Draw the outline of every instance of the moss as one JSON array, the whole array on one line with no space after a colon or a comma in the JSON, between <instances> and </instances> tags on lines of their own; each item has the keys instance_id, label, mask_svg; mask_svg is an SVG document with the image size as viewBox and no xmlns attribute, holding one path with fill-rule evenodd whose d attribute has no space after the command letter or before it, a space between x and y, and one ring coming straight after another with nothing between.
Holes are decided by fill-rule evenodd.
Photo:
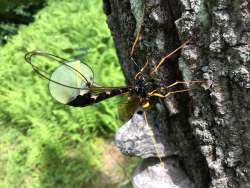
<instances>
[{"instance_id":1,"label":"moss","mask_svg":"<svg viewBox=\"0 0 250 188\"><path fill-rule=\"evenodd\" d=\"M209 29L209 25L210 25L209 21L208 17L209 19L209 15L206 5L207 5L205 1L203 0L202 0L200 4L201 4L200 7L200 11L198 12L198 16L199 20L203 27L203 29L204 31Z\"/></svg>"},{"instance_id":2,"label":"moss","mask_svg":"<svg viewBox=\"0 0 250 188\"><path fill-rule=\"evenodd\" d=\"M183 79L184 80L192 80L192 76L191 72L189 68L182 59L179 59L179 67L182 73Z\"/></svg>"},{"instance_id":3,"label":"moss","mask_svg":"<svg viewBox=\"0 0 250 188\"><path fill-rule=\"evenodd\" d=\"M131 10L135 18L136 22L136 33L139 32L140 28L142 24L144 15L142 14L144 14L143 11L143 4L141 0L130 0L131 8Z\"/></svg>"}]
</instances>

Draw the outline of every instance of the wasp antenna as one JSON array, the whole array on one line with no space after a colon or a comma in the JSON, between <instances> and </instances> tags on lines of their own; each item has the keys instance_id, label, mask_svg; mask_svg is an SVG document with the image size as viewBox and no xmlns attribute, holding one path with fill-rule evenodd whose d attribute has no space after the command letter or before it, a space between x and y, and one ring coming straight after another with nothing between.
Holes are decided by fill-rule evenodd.
<instances>
[{"instance_id":1,"label":"wasp antenna","mask_svg":"<svg viewBox=\"0 0 250 188\"><path fill-rule=\"evenodd\" d=\"M148 65L149 63L148 59L147 57L145 65L143 66L139 72L135 75L134 79L138 79L137 78L141 73L143 76L143 72Z\"/></svg>"},{"instance_id":2,"label":"wasp antenna","mask_svg":"<svg viewBox=\"0 0 250 188\"><path fill-rule=\"evenodd\" d=\"M136 35L136 37L133 43L132 42L132 47L130 53L130 57L132 57L132 55L133 55L136 44L137 44L141 34L141 31L139 31Z\"/></svg>"},{"instance_id":3,"label":"wasp antenna","mask_svg":"<svg viewBox=\"0 0 250 188\"><path fill-rule=\"evenodd\" d=\"M131 57L132 62L135 64L138 69L140 69L139 65L135 62L135 60Z\"/></svg>"},{"instance_id":4,"label":"wasp antenna","mask_svg":"<svg viewBox=\"0 0 250 188\"><path fill-rule=\"evenodd\" d=\"M140 38L141 34L142 26L144 18L145 8L144 4L142 10L142 15L140 20L139 23L139 28L137 28L138 30L136 34L135 40L132 42L132 47L130 53L130 57L132 57L136 46Z\"/></svg>"}]
</instances>

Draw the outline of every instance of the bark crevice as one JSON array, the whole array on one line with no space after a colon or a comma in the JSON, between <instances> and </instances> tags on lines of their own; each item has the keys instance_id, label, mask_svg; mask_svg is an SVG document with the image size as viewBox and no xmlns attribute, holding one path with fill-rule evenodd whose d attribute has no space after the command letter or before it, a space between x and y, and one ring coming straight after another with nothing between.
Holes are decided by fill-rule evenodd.
<instances>
[{"instance_id":1,"label":"bark crevice","mask_svg":"<svg viewBox=\"0 0 250 188\"><path fill-rule=\"evenodd\" d=\"M182 167L194 184L189 186L205 188L209 187L213 188L228 187L250 187L248 158L250 149L250 130L248 126L250 122L250 99L249 95L250 83L250 46L250 3L245 0L232 1L228 0L207 1L201 0L181 0L177 1L171 0L166 1L160 0L153 1L127 0L120 1L116 0L110 0L112 12L108 16L108 23L112 33L121 65L129 84L138 70L129 57L129 52L138 27L138 13L145 7L141 36L133 57L139 66L143 66L147 58L151 64L146 72L153 68L166 53L170 52L191 36L192 42L183 48L181 53L175 53L157 72L153 79L160 79L167 85L179 80L204 80L208 82L199 86L180 86L175 89L182 89L186 87L194 88L191 92L172 96L165 100L158 103L165 106L164 110L160 112L157 106L151 110L150 121L152 125L158 125L158 141L165 146L165 159L177 155L176 162ZM137 3L144 5L136 7L138 12L130 10L133 2L133 9Z\"/></svg>"}]
</instances>

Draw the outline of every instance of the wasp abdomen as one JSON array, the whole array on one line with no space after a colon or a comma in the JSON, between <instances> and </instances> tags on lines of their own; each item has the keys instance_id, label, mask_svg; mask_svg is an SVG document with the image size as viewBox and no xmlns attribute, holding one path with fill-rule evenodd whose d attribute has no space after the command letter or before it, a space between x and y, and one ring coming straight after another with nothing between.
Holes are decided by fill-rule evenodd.
<instances>
[{"instance_id":1,"label":"wasp abdomen","mask_svg":"<svg viewBox=\"0 0 250 188\"><path fill-rule=\"evenodd\" d=\"M120 89L115 89L107 90L103 92L96 94L89 92L83 95L79 95L73 100L66 104L68 105L76 107L84 107L90 105L94 103L97 103L106 99L119 95L123 94L129 91L129 88L118 88Z\"/></svg>"}]
</instances>

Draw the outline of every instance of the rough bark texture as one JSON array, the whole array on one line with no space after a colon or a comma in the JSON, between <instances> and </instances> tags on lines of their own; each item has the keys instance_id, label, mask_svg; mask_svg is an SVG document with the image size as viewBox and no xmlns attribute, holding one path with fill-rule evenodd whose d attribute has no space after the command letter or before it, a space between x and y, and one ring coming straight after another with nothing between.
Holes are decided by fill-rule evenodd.
<instances>
[{"instance_id":1,"label":"rough bark texture","mask_svg":"<svg viewBox=\"0 0 250 188\"><path fill-rule=\"evenodd\" d=\"M250 109L250 97L249 93L250 87L250 2L246 0L151 0L104 0L104 9L107 15L108 24L111 30L116 46L119 59L129 85L138 70L129 57L132 42L141 25L141 37L134 54L134 59L139 66L143 66L148 58L152 69L166 53L170 52L187 39L192 37L192 41L179 53L175 54L168 62L163 65L153 78L163 80L167 85L179 80L207 80L207 84L197 87L189 93L183 93L170 97L163 102L158 103L164 105L166 110L161 111L160 117L156 108L152 108L149 119L153 127L164 135L164 141L171 145L171 150L175 147L175 154L165 151L165 159L176 157L187 175L196 187L204 188L208 187L215 188L239 187L244 188L250 187ZM180 85L179 89L185 87ZM163 143L162 139L157 141Z\"/></svg>"}]
</instances>

